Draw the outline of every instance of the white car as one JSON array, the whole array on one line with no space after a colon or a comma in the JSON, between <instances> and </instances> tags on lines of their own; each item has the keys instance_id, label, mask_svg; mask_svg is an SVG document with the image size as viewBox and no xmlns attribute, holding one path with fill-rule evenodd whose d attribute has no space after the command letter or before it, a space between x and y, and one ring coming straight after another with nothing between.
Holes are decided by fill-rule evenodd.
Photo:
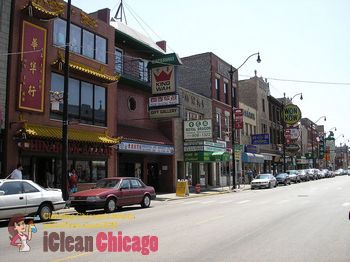
<instances>
[{"instance_id":1,"label":"white car","mask_svg":"<svg viewBox=\"0 0 350 262\"><path fill-rule=\"evenodd\" d=\"M251 185L251 189L260 188L269 188L276 187L277 185L277 181L275 177L271 174L260 174L256 176L254 180L252 180Z\"/></svg>"},{"instance_id":2,"label":"white car","mask_svg":"<svg viewBox=\"0 0 350 262\"><path fill-rule=\"evenodd\" d=\"M39 185L30 180L26 180L0 179L0 219L8 219L16 215L38 215L42 221L48 220L51 216L53 210L63 209L66 204L62 197L62 193L60 189L45 189Z\"/></svg>"}]
</instances>

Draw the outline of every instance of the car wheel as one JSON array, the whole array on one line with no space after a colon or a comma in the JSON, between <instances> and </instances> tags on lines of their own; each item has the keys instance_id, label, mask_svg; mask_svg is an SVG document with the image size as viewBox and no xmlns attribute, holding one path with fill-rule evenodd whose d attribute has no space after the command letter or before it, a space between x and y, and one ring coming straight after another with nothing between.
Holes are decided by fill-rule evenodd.
<instances>
[{"instance_id":1,"label":"car wheel","mask_svg":"<svg viewBox=\"0 0 350 262\"><path fill-rule=\"evenodd\" d=\"M150 206L151 200L150 196L149 195L145 195L142 201L141 206L144 208L148 208Z\"/></svg>"},{"instance_id":2,"label":"car wheel","mask_svg":"<svg viewBox=\"0 0 350 262\"><path fill-rule=\"evenodd\" d=\"M116 203L115 199L111 198L108 198L106 202L104 210L108 213L114 212L117 206L116 207Z\"/></svg>"},{"instance_id":3,"label":"car wheel","mask_svg":"<svg viewBox=\"0 0 350 262\"><path fill-rule=\"evenodd\" d=\"M41 221L46 221L50 219L52 214L52 206L48 203L44 203L39 207L38 214L39 216Z\"/></svg>"},{"instance_id":4,"label":"car wheel","mask_svg":"<svg viewBox=\"0 0 350 262\"><path fill-rule=\"evenodd\" d=\"M287 182L286 180L284 183L284 184L286 187L288 183Z\"/></svg>"},{"instance_id":5,"label":"car wheel","mask_svg":"<svg viewBox=\"0 0 350 262\"><path fill-rule=\"evenodd\" d=\"M86 209L85 208L75 207L75 209L78 213L82 213L82 214L86 213Z\"/></svg>"}]
</instances>

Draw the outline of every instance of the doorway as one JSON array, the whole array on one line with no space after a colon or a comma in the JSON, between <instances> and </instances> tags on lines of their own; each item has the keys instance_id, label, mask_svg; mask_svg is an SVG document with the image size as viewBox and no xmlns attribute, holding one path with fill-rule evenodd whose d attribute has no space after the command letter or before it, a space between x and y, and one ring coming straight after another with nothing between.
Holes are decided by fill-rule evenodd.
<instances>
[{"instance_id":1,"label":"doorway","mask_svg":"<svg viewBox=\"0 0 350 262\"><path fill-rule=\"evenodd\" d=\"M147 184L154 187L156 191L156 193L159 189L159 168L157 163L148 163L147 166L148 173L148 177L147 179L148 183Z\"/></svg>"}]
</instances>

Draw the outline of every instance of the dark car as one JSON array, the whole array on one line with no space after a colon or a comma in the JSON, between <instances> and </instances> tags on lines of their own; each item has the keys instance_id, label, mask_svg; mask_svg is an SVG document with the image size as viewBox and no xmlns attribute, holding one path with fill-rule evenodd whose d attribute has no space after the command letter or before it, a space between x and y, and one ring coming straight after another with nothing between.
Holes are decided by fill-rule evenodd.
<instances>
[{"instance_id":1,"label":"dark car","mask_svg":"<svg viewBox=\"0 0 350 262\"><path fill-rule=\"evenodd\" d=\"M155 199L156 195L154 188L150 186L145 185L140 179L132 177L114 177L112 178L107 178L97 181L96 185L91 189L75 193L70 197L71 205L77 212L82 213L86 212L86 210L103 209L107 212L110 213L123 206L138 204L145 208L150 207L151 199Z\"/></svg>"},{"instance_id":2,"label":"dark car","mask_svg":"<svg viewBox=\"0 0 350 262\"><path fill-rule=\"evenodd\" d=\"M301 179L299 175L297 170L288 170L286 171L289 176L289 178L290 178L292 182L296 183L300 183L301 181Z\"/></svg>"},{"instance_id":3,"label":"dark car","mask_svg":"<svg viewBox=\"0 0 350 262\"><path fill-rule=\"evenodd\" d=\"M291 182L289 175L286 173L281 173L276 176L277 184L282 184L287 185L289 184L290 186Z\"/></svg>"}]
</instances>

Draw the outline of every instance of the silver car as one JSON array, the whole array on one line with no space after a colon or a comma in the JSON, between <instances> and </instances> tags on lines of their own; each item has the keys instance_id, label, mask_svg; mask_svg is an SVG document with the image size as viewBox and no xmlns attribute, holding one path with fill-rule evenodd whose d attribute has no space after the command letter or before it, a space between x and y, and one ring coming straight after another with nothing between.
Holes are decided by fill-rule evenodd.
<instances>
[{"instance_id":1,"label":"silver car","mask_svg":"<svg viewBox=\"0 0 350 262\"><path fill-rule=\"evenodd\" d=\"M61 189L45 189L30 180L14 180L10 179L8 180L0 180L0 219L8 219L16 215L22 215L24 216L33 214L39 216L42 221L46 221L51 217L52 211L64 208L66 204L62 197Z\"/></svg>"},{"instance_id":2,"label":"silver car","mask_svg":"<svg viewBox=\"0 0 350 262\"><path fill-rule=\"evenodd\" d=\"M255 178L251 183L251 189L260 188L269 188L276 187L277 185L277 181L275 177L271 174L260 174L255 177Z\"/></svg>"}]
</instances>

